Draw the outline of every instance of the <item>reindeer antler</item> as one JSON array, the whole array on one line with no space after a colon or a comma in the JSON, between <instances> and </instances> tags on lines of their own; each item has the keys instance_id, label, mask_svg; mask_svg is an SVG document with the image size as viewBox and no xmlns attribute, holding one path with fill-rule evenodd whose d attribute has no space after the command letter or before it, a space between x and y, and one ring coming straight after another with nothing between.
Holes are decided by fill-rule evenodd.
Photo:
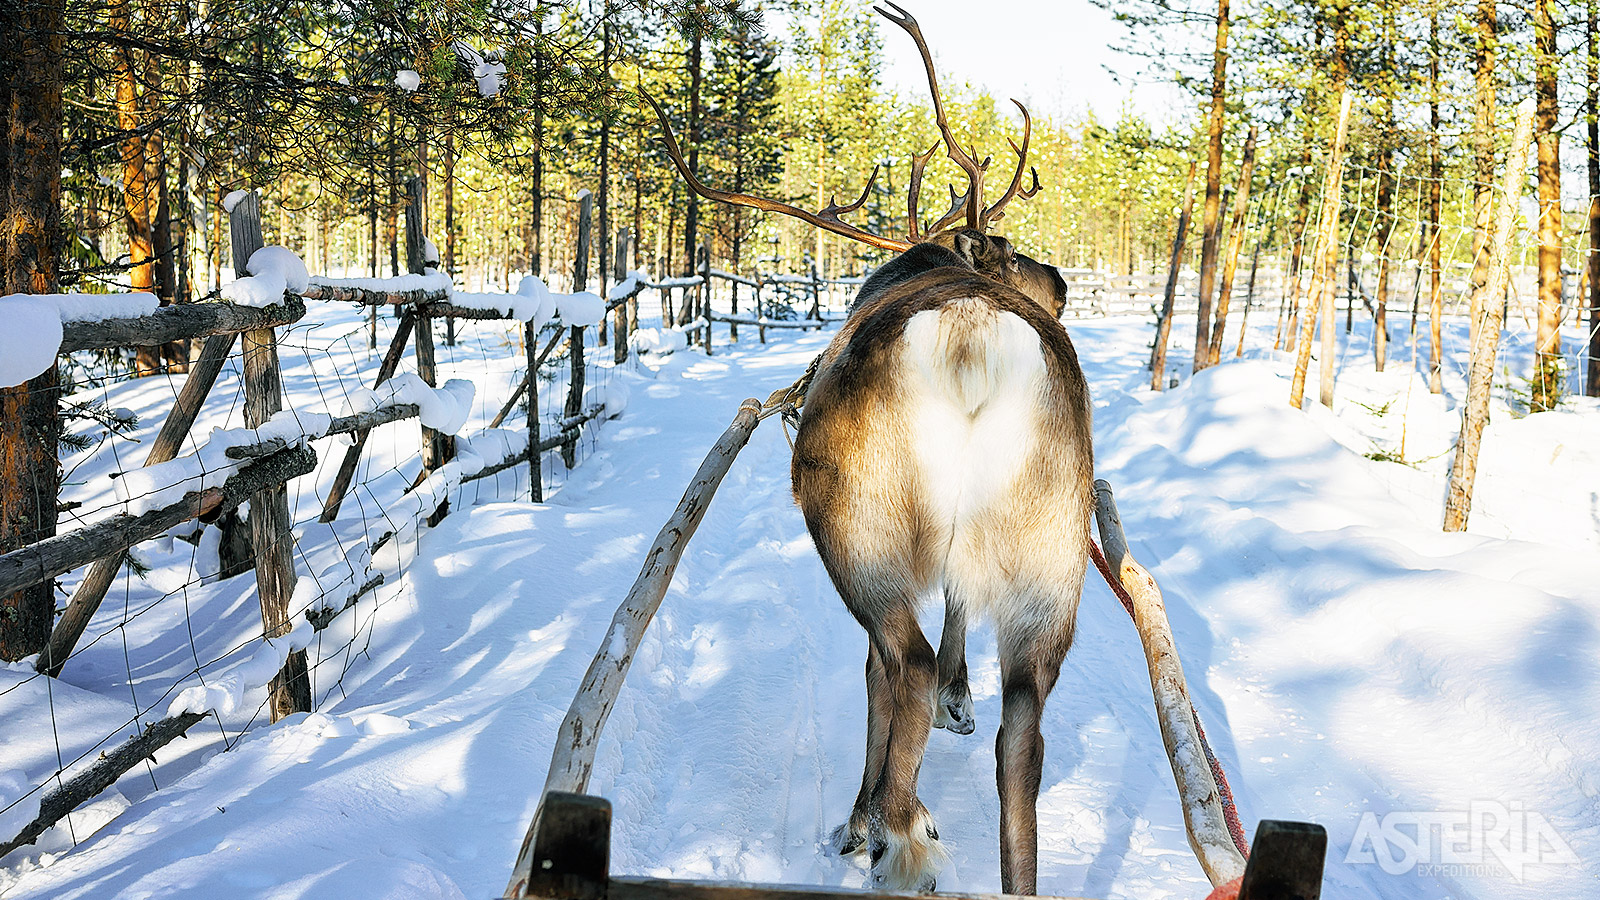
<instances>
[{"instance_id":1,"label":"reindeer antler","mask_svg":"<svg viewBox=\"0 0 1600 900\"><path fill-rule=\"evenodd\" d=\"M1014 98L1012 101L1021 112L1024 118L1025 129L1021 148L1008 137L1008 142L1018 157L1018 164L1008 190L997 202L983 211L978 228L985 231L989 225L1003 217L1005 207L1014 197L1019 196L1025 200L1035 195L1041 188L1036 169L1029 167L1032 178L1032 185L1026 190L1019 193L1031 134L1031 117L1025 106Z\"/></svg>"},{"instance_id":2,"label":"reindeer antler","mask_svg":"<svg viewBox=\"0 0 1600 900\"><path fill-rule=\"evenodd\" d=\"M705 185L694 175L685 161L670 125L662 109L650 95L642 92L660 121L663 133L661 140L668 154L692 190L709 199L792 216L836 234L854 239L876 247L903 252L911 247L911 243L880 236L852 226L840 220L838 216L858 209L871 193L880 167L876 167L860 197L853 203L841 207L831 198L828 206L815 213L778 201L746 194L718 190Z\"/></svg>"},{"instance_id":3,"label":"reindeer antler","mask_svg":"<svg viewBox=\"0 0 1600 900\"><path fill-rule=\"evenodd\" d=\"M893 12L875 6L874 10L906 31L913 39L921 55L927 75L937 123L948 155L969 177L968 191L958 197L951 186L952 209L934 223L926 232L932 234L954 225L964 214L969 227L984 231L1003 216L1004 207L1016 196L1029 200L1040 188L1036 170L1026 166L1026 156L1031 134L1031 116L1020 102L1013 100L1024 116L1025 133L1021 147L1007 138L1018 158L1017 168L1007 192L993 205L985 209L982 205L983 177L992 159L986 157L981 163L977 162L975 152L963 150L952 134L944 108L931 55L917 22L911 14L891 0L882 0ZM910 188L909 207L912 213L911 238L915 241L919 236L915 213L923 168L933 149L927 155L913 158L913 175ZM1020 191L1024 169L1032 172L1032 186Z\"/></svg>"},{"instance_id":4,"label":"reindeer antler","mask_svg":"<svg viewBox=\"0 0 1600 900\"><path fill-rule=\"evenodd\" d=\"M908 194L908 239L915 242L921 239L920 220L918 214L918 205L922 179L926 165L941 144L937 142L923 154L913 154Z\"/></svg>"},{"instance_id":5,"label":"reindeer antler","mask_svg":"<svg viewBox=\"0 0 1600 900\"><path fill-rule=\"evenodd\" d=\"M970 155L962 149L951 132L944 108L930 51L922 35L919 25L913 16L891 0L882 0L894 13L875 5L874 10L906 31L913 39L921 55L929 83L937 123L949 157L968 175L970 186L966 195L965 211L969 227L981 227L983 167Z\"/></svg>"}]
</instances>

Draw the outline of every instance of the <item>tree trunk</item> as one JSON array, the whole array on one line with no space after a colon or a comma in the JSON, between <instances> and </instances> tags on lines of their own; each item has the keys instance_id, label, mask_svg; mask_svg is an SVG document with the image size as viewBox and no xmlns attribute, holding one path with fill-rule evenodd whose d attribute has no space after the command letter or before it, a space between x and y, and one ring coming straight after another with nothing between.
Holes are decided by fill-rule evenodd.
<instances>
[{"instance_id":1,"label":"tree trunk","mask_svg":"<svg viewBox=\"0 0 1600 900\"><path fill-rule=\"evenodd\" d=\"M1539 303L1535 366L1530 402L1533 411L1553 409L1560 400L1563 387L1563 360L1561 352L1560 323L1563 288L1561 271L1562 231L1560 192L1558 67L1557 28L1551 9L1552 0L1536 0L1534 14L1536 54L1535 71L1535 93L1537 100L1536 132L1538 151L1538 293Z\"/></svg>"},{"instance_id":2,"label":"tree trunk","mask_svg":"<svg viewBox=\"0 0 1600 900\"><path fill-rule=\"evenodd\" d=\"M1465 530L1470 511L1478 455L1484 425L1487 419L1491 388L1504 308L1500 299L1506 288L1511 239L1523 185L1535 111L1531 98L1518 107L1515 132L1508 156L1500 207L1497 212L1490 250L1492 255L1487 281L1477 290L1484 295L1473 305L1482 310L1483 320L1479 325L1480 340L1473 345L1461 430L1449 476L1443 529L1452 532Z\"/></svg>"},{"instance_id":3,"label":"tree trunk","mask_svg":"<svg viewBox=\"0 0 1600 900\"><path fill-rule=\"evenodd\" d=\"M1194 180L1197 168L1196 162L1192 159L1185 182L1184 201L1178 222L1171 255L1162 308L1158 319L1157 330L1149 366L1151 373L1151 390L1164 391L1167 348L1175 302L1176 291L1187 234L1192 214Z\"/></svg>"},{"instance_id":4,"label":"tree trunk","mask_svg":"<svg viewBox=\"0 0 1600 900\"><path fill-rule=\"evenodd\" d=\"M390 277L398 277L401 273L399 254L398 237L399 186L398 182L397 139L393 111L389 112L387 151L386 183L388 200L385 208L384 237L389 249L390 267Z\"/></svg>"},{"instance_id":5,"label":"tree trunk","mask_svg":"<svg viewBox=\"0 0 1600 900\"><path fill-rule=\"evenodd\" d=\"M531 245L529 253L529 271L536 276L542 275L544 142L545 128L544 93L548 76L543 45L544 22L542 5L535 4L535 30L536 52L534 70L535 79L533 105L531 185L532 203L530 228Z\"/></svg>"},{"instance_id":6,"label":"tree trunk","mask_svg":"<svg viewBox=\"0 0 1600 900\"><path fill-rule=\"evenodd\" d=\"M130 288L134 291L156 293L153 260L154 253L151 221L152 204L148 169L145 159L145 138L140 132L143 118L139 100L138 85L140 68L130 46L123 44L113 49L115 94L117 125L123 136L120 148L123 183L124 221L128 236ZM108 26L113 33L132 36L131 0L114 0L108 12ZM159 369L159 348L140 348L136 355L135 374L142 376L153 374Z\"/></svg>"},{"instance_id":7,"label":"tree trunk","mask_svg":"<svg viewBox=\"0 0 1600 900\"><path fill-rule=\"evenodd\" d=\"M1474 156L1474 198L1473 267L1470 285L1472 301L1475 305L1484 294L1479 289L1487 279L1489 263L1488 249L1493 213L1492 187L1495 173L1495 127L1496 91L1495 70L1497 54L1497 0L1479 0L1476 33L1473 152ZM1474 305L1469 313L1470 331L1469 345L1477 352L1477 328L1481 311Z\"/></svg>"},{"instance_id":8,"label":"tree trunk","mask_svg":"<svg viewBox=\"0 0 1600 900\"><path fill-rule=\"evenodd\" d=\"M697 175L701 137L702 37L697 29L692 34L687 63L690 82L689 117L686 126L688 169L693 174ZM697 192L690 191L685 215L684 238L684 275L694 274L698 244L699 207Z\"/></svg>"},{"instance_id":9,"label":"tree trunk","mask_svg":"<svg viewBox=\"0 0 1600 900\"><path fill-rule=\"evenodd\" d=\"M1394 234L1396 221L1392 211L1396 183L1392 172L1393 158L1393 146L1387 132L1384 136L1384 145L1379 152L1378 188L1376 202L1377 227L1376 232L1380 247L1374 309L1374 359L1376 371L1382 372L1386 369L1388 343L1387 314L1391 268L1390 249Z\"/></svg>"},{"instance_id":10,"label":"tree trunk","mask_svg":"<svg viewBox=\"0 0 1600 900\"><path fill-rule=\"evenodd\" d=\"M1600 397L1600 48L1597 44L1598 20L1596 0L1589 0L1587 15L1587 169L1590 198L1589 213L1588 299L1590 316L1586 392L1588 396Z\"/></svg>"},{"instance_id":11,"label":"tree trunk","mask_svg":"<svg viewBox=\"0 0 1600 900\"><path fill-rule=\"evenodd\" d=\"M1224 128L1227 46L1229 27L1229 0L1218 0L1210 115L1208 122L1208 158L1202 228L1202 251L1199 278L1199 297L1193 369L1198 370L1215 358L1211 344L1212 295L1215 282L1219 242L1222 155Z\"/></svg>"},{"instance_id":12,"label":"tree trunk","mask_svg":"<svg viewBox=\"0 0 1600 900\"><path fill-rule=\"evenodd\" d=\"M1336 236L1338 229L1343 158L1352 96L1347 89L1342 89L1334 143L1330 153L1319 217L1319 233L1314 253L1311 287L1301 323L1296 365L1291 388L1291 404L1297 409L1302 407L1312 340L1317 328L1317 309L1321 310L1323 347L1319 363L1322 374L1323 403L1331 407L1334 360L1330 351L1334 327L1334 301L1337 285L1335 261L1337 251Z\"/></svg>"},{"instance_id":13,"label":"tree trunk","mask_svg":"<svg viewBox=\"0 0 1600 900\"><path fill-rule=\"evenodd\" d=\"M598 207L598 233L597 264L600 296L606 299L611 274L610 231L610 207L609 184L611 123L609 117L601 121L599 144L599 182L596 200ZM601 67L608 83L612 33L610 24L611 6L608 1L603 8ZM598 331L598 344L602 346L606 343L607 317L602 313ZM616 276L619 280L623 273L619 271Z\"/></svg>"},{"instance_id":14,"label":"tree trunk","mask_svg":"<svg viewBox=\"0 0 1600 900\"><path fill-rule=\"evenodd\" d=\"M1244 239L1256 148L1257 128L1251 126L1244 149L1231 226L1232 231L1227 248L1212 333L1207 346L1208 355L1203 364L1196 362L1196 370L1219 363L1229 308L1233 282Z\"/></svg>"},{"instance_id":15,"label":"tree trunk","mask_svg":"<svg viewBox=\"0 0 1600 900\"><path fill-rule=\"evenodd\" d=\"M455 201L454 185L456 157L454 147L453 132L447 130L444 139L444 186L445 208L444 217L445 245L442 259L440 265L443 272L453 277L457 272L454 264L456 245ZM456 342L454 317L446 317L446 346L454 346Z\"/></svg>"},{"instance_id":16,"label":"tree trunk","mask_svg":"<svg viewBox=\"0 0 1600 900\"><path fill-rule=\"evenodd\" d=\"M53 293L58 289L63 61L63 0L41 0L18 5L0 42L4 57L0 69L10 69L0 88L0 246L4 269L0 290L6 293ZM21 386L0 389L0 553L56 534L58 479L57 447L59 436L57 369L53 366ZM41 651L47 641L54 614L54 583L50 581L0 598L0 660L11 662Z\"/></svg>"},{"instance_id":17,"label":"tree trunk","mask_svg":"<svg viewBox=\"0 0 1600 900\"><path fill-rule=\"evenodd\" d=\"M1441 116L1440 103L1440 72L1439 11L1435 5L1430 20L1429 87L1430 128L1428 140L1429 168L1428 214L1424 232L1427 236L1427 261L1430 291L1430 320L1429 390L1435 394L1442 393L1442 288L1442 247L1441 232L1443 161L1440 143Z\"/></svg>"},{"instance_id":18,"label":"tree trunk","mask_svg":"<svg viewBox=\"0 0 1600 900\"><path fill-rule=\"evenodd\" d=\"M1304 261L1305 235L1309 217L1311 196L1310 175L1312 157L1309 143L1302 153L1299 167L1300 181L1294 216L1289 226L1290 240L1290 253L1287 270L1287 312L1282 318L1285 327L1281 327L1274 341L1274 350L1283 349L1286 334L1291 344L1297 331L1301 291L1301 273Z\"/></svg>"}]
</instances>

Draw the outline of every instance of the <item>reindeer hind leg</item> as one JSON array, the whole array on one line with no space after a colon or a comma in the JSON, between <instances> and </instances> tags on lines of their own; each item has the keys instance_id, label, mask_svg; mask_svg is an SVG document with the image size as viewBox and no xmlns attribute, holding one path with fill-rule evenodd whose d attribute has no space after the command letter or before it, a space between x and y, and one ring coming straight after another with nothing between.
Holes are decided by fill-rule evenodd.
<instances>
[{"instance_id":1,"label":"reindeer hind leg","mask_svg":"<svg viewBox=\"0 0 1600 900\"><path fill-rule=\"evenodd\" d=\"M975 719L969 685L966 655L966 611L953 591L946 587L944 623L937 657L939 689L934 725L960 735L970 735L975 729Z\"/></svg>"}]
</instances>

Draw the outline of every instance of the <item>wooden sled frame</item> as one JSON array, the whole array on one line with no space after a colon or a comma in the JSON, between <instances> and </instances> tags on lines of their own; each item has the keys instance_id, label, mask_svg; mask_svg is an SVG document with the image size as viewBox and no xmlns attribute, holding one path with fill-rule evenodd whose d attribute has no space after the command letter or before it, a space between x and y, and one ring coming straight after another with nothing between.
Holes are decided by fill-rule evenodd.
<instances>
[{"instance_id":1,"label":"wooden sled frame","mask_svg":"<svg viewBox=\"0 0 1600 900\"><path fill-rule=\"evenodd\" d=\"M859 891L836 888L610 876L609 869L612 805L601 797L552 791L544 796L525 850L533 862L526 880L514 885L506 897L533 897L551 900L857 900L873 896L903 900L925 896L919 894ZM1326 843L1325 829L1315 824L1263 820L1258 827L1252 852L1243 876L1237 900L1319 900ZM939 892L938 897L953 900L999 900L1012 895Z\"/></svg>"},{"instance_id":2,"label":"wooden sled frame","mask_svg":"<svg viewBox=\"0 0 1600 900\"><path fill-rule=\"evenodd\" d=\"M661 602L683 552L702 519L719 484L761 420L783 410L783 404L747 399L698 469L673 514L659 532L628 595L616 613L559 730L541 800L523 842L504 896L575 900L859 900L869 892L827 888L614 877L609 876L611 804L586 792L599 738L646 629ZM1213 886L1239 881L1238 900L1319 900L1327 834L1320 825L1262 819L1247 861L1241 843L1228 830L1221 790L1203 760L1204 739L1193 711L1160 593L1152 576L1130 555L1108 483L1096 481L1096 516L1113 590L1125 596L1144 647L1158 719L1180 797L1190 844ZM1006 895L942 893L957 900L993 900ZM909 897L917 895L871 892L882 896Z\"/></svg>"}]
</instances>

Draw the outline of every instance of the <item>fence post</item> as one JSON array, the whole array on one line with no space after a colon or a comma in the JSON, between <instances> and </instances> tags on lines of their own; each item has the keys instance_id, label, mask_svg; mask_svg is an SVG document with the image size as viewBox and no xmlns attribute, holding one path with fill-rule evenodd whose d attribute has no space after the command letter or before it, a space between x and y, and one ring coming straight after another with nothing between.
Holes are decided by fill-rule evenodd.
<instances>
[{"instance_id":1,"label":"fence post","mask_svg":"<svg viewBox=\"0 0 1600 900\"><path fill-rule=\"evenodd\" d=\"M809 286L812 300L812 307L810 313L810 317L818 321L822 321L821 306L821 286L817 260L810 260L810 271L811 281Z\"/></svg>"},{"instance_id":2,"label":"fence post","mask_svg":"<svg viewBox=\"0 0 1600 900\"><path fill-rule=\"evenodd\" d=\"M613 314L613 361L618 364L625 363L628 355L628 320L627 307L634 301L630 298L617 306ZM629 227L618 228L616 239L613 271L616 279L619 284L627 280L627 270L628 250L631 239Z\"/></svg>"},{"instance_id":3,"label":"fence post","mask_svg":"<svg viewBox=\"0 0 1600 900\"><path fill-rule=\"evenodd\" d=\"M702 281L697 289L700 300L700 317L704 322L702 345L708 357L712 355L711 283L709 272L709 246L702 244L698 251L698 260L697 273Z\"/></svg>"},{"instance_id":4,"label":"fence post","mask_svg":"<svg viewBox=\"0 0 1600 900\"><path fill-rule=\"evenodd\" d=\"M290 630L289 607L296 580L291 549L292 538L286 484L280 484L251 496L249 518L260 608L266 638L284 635ZM257 428L283 408L279 366L274 329L268 328L243 333L242 341L244 365L245 419L248 427ZM270 717L275 722L292 713L311 711L311 696L305 651L293 652L269 687ZM263 245L258 192L251 191L230 212L231 247L236 277L246 277L246 266L252 254Z\"/></svg>"},{"instance_id":5,"label":"fence post","mask_svg":"<svg viewBox=\"0 0 1600 900\"><path fill-rule=\"evenodd\" d=\"M758 321L763 321L763 311L762 288L764 280L757 269L755 279L754 297L753 301L755 316ZM766 329L764 325L758 325L758 333L759 343L766 344Z\"/></svg>"},{"instance_id":6,"label":"fence post","mask_svg":"<svg viewBox=\"0 0 1600 900\"><path fill-rule=\"evenodd\" d=\"M168 461L176 456L198 413L232 349L238 336L231 333L208 337L175 402L173 411L169 414L151 448L144 464L148 466ZM102 558L91 565L50 636L49 643L39 657L36 670L57 678L67 659L103 600L126 556L124 551Z\"/></svg>"},{"instance_id":7,"label":"fence post","mask_svg":"<svg viewBox=\"0 0 1600 900\"><path fill-rule=\"evenodd\" d=\"M542 479L542 454L539 447L541 441L539 415L538 381L537 372L541 359L537 346L538 329L531 321L524 323L524 340L527 370L526 388L527 398L527 417L528 437L527 454L529 465L532 502L543 502Z\"/></svg>"},{"instance_id":8,"label":"fence post","mask_svg":"<svg viewBox=\"0 0 1600 900\"><path fill-rule=\"evenodd\" d=\"M409 272L422 275L426 267L425 252L423 183L421 177L413 176L406 182L407 204L405 211L407 263ZM414 328L416 363L419 377L430 387L437 387L437 378L431 317L427 315L425 306L412 306L415 313ZM425 472L435 471L454 457L454 439L424 425L422 429L423 443L421 454ZM445 500L426 520L430 527L437 525L449 512L449 503Z\"/></svg>"},{"instance_id":9,"label":"fence post","mask_svg":"<svg viewBox=\"0 0 1600 900\"><path fill-rule=\"evenodd\" d=\"M563 415L568 419L581 415L585 375L583 326L575 326L570 329L571 378ZM586 190L581 193L575 258L573 272L573 283L575 291L581 291L587 280L593 206L593 195ZM562 457L565 465L569 470L576 465L576 436L562 442Z\"/></svg>"}]
</instances>

